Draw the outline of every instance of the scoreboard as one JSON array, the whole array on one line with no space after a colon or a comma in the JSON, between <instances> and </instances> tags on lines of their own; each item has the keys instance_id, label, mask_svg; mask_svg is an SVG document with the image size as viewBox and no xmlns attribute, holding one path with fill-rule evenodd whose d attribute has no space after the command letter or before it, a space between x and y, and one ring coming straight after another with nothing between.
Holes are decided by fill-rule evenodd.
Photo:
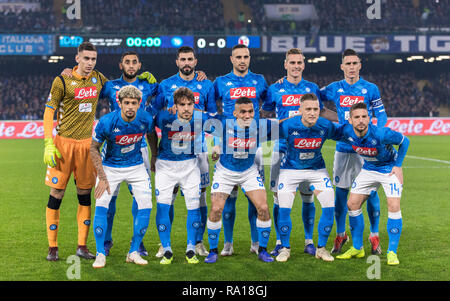
<instances>
[{"instance_id":1,"label":"scoreboard","mask_svg":"<svg viewBox=\"0 0 450 301\"><path fill-rule=\"evenodd\" d=\"M78 45L86 41L90 42L96 46L99 54L120 54L126 51L132 50L142 54L165 54L176 53L177 49L182 46L188 46L193 48L198 54L230 54L233 46L237 44L244 44L251 48L252 53L256 53L261 52L261 37L248 35L200 35L196 36L188 35L152 35L146 36L129 34L131 35L55 35L55 46L56 44L55 54L75 54Z\"/></svg>"}]
</instances>

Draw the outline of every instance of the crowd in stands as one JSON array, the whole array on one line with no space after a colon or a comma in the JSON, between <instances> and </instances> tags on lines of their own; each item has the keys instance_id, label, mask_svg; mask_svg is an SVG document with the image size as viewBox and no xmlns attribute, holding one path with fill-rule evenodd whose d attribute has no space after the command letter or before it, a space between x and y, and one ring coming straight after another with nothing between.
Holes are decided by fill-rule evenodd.
<instances>
[{"instance_id":1,"label":"crowd in stands","mask_svg":"<svg viewBox=\"0 0 450 301\"><path fill-rule=\"evenodd\" d=\"M433 80L426 80L418 79L413 73L393 74L362 74L365 79L378 85L388 117L420 117L439 116L438 107L443 106L450 107L450 76L447 72L441 74ZM0 120L41 120L43 112L54 76L45 75L32 75L28 76L0 76ZM309 73L305 75L305 79L317 83L320 87L342 79L342 74L329 75L323 76ZM100 100L97 109L97 119L110 111L107 100ZM264 75L269 85L277 81L280 77L272 75ZM331 109L335 109L331 103L325 103ZM214 80L213 76L209 75L210 80Z\"/></svg>"},{"instance_id":2,"label":"crowd in stands","mask_svg":"<svg viewBox=\"0 0 450 301\"><path fill-rule=\"evenodd\" d=\"M325 34L338 33L377 33L414 31L419 27L450 27L450 19L448 15L450 8L450 0L381 0L380 19L369 19L366 14L370 4L363 0L259 0L240 0L251 9L251 16L245 16L242 11L231 21L225 23L222 0L192 0L188 1L178 0L169 1L163 0L81 0L81 20L69 20L66 15L71 4L66 2L62 8L55 8L54 0L40 0L40 10L14 12L0 11L0 31L6 32L33 31L45 31L110 32L135 32L182 33L216 33L220 32L237 33L280 34L309 33L313 35L319 33ZM314 4L318 16L317 20L293 21L288 19L280 21L267 19L264 4ZM37 0L28 0L28 2L37 2ZM253 20L250 24L247 19Z\"/></svg>"}]
</instances>

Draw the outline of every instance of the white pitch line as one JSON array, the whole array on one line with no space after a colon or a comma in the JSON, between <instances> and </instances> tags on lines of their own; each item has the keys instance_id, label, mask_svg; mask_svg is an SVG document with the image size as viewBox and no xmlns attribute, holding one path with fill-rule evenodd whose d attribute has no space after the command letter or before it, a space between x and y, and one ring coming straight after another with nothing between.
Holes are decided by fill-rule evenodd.
<instances>
[{"instance_id":1,"label":"white pitch line","mask_svg":"<svg viewBox=\"0 0 450 301\"><path fill-rule=\"evenodd\" d=\"M441 160L430 158L414 156L406 155L406 158L418 159L421 160L437 162L441 163L450 164L450 161Z\"/></svg>"}]
</instances>

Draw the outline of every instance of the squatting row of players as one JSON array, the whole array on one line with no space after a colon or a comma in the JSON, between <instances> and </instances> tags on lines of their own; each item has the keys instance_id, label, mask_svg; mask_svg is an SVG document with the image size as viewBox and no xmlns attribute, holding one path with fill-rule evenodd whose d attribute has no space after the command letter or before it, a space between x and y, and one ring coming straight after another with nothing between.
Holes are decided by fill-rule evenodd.
<instances>
[{"instance_id":1,"label":"squatting row of players","mask_svg":"<svg viewBox=\"0 0 450 301\"><path fill-rule=\"evenodd\" d=\"M251 231L251 251L263 262L287 261L290 256L291 211L297 190L300 191L305 239L305 252L325 261L333 261L349 238L345 230L348 211L353 246L336 258L343 259L366 256L363 246L364 219L361 208L366 199L370 225L370 244L372 254L382 254L378 232L380 207L377 189L383 185L388 205L388 235L387 264L398 265L397 250L402 227L400 203L403 182L402 163L409 145L409 138L384 126L387 118L377 86L360 78L361 61L357 53L349 48L343 52L341 68L345 78L320 89L316 84L303 79L305 64L301 50L294 48L287 51L284 66L288 75L269 87L263 76L249 71L250 51L244 44L233 47L230 58L233 68L231 72L211 82L202 71L194 71L198 60L192 47L180 47L175 61L180 72L158 84L151 73L145 72L137 76L142 65L136 52L125 52L118 65L123 74L119 79L109 81L95 69L97 54L95 46L86 42L80 45L75 59L78 65L65 71L54 80L44 113L44 163L48 165L45 182L50 188L46 219L49 247L47 261L58 260L59 209L69 178L73 172L79 203L77 214L78 226L77 256L95 260L93 267L104 267L113 243L111 234L120 184L126 182L133 198L133 235L126 261L146 265L148 253L142 241L148 227L152 205L151 172L155 172L156 222L161 245L156 255L164 265L172 263L171 232L174 214L174 201L180 187L187 206L187 236L186 259L189 263L199 263L197 256L206 256L206 264L218 261L218 243L222 226L224 230L224 246L220 254L225 257L233 254L233 234L238 186L248 199L248 215ZM267 248L272 226L264 183L264 168L261 143L274 140L270 173L270 186L273 193L273 222L276 233L276 245L269 255ZM332 181L327 172L321 151L326 139L337 140ZM94 256L86 247L91 221L91 191L94 186L96 200L93 227L97 252ZM96 107L99 98L108 98L111 112L100 119L92 135ZM211 184L205 133L214 136L212 158L216 163ZM318 200L323 210L318 225L318 243L314 246L313 235L315 220L314 195ZM335 219L337 233L331 253L325 249ZM206 189L211 186L211 208L207 213ZM324 107L323 101L333 101L337 113ZM206 231L209 244L209 253L202 240ZM57 127L53 129L55 111L57 115ZM152 154L150 162L146 139ZM372 117L377 117L377 125L372 124ZM159 143L155 128L160 129ZM217 103L222 113L218 114Z\"/></svg>"}]
</instances>

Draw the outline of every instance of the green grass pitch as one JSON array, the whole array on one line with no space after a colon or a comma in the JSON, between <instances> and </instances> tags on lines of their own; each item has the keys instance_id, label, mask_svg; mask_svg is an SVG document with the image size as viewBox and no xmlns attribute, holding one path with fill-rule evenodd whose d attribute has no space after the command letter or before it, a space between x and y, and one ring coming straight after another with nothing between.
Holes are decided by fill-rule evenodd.
<instances>
[{"instance_id":1,"label":"green grass pitch","mask_svg":"<svg viewBox=\"0 0 450 301\"><path fill-rule=\"evenodd\" d=\"M216 264L209 265L202 262L193 266L186 262L184 254L186 241L185 223L186 219L186 210L183 197L178 196L175 205L175 218L172 233L174 260L170 266L162 266L154 255L158 248L159 238L155 226L156 204L154 195L150 224L144 242L150 254L147 267L124 263L132 233L131 198L126 186L122 185L119 197L113 231L114 245L105 268L98 270L91 268L92 261L82 260L77 271L70 256L75 254L77 235L76 216L77 200L72 180L68 186L61 208L61 219L58 239L60 262L49 262L45 260L48 248L46 235L45 208L48 200L49 188L44 185L45 167L42 162L43 150L43 140L0 140L1 179L0 184L0 208L2 225L0 229L0 249L2 256L0 263L0 281L54 280L111 281L164 281L168 280L187 281L214 281L218 280L235 281L303 281L307 280L322 281L361 281L370 280L367 275L378 269L377 279L387 281L399 280L408 281L423 280L427 281L446 280L450 279L450 238L448 224L450 217L450 136L434 137L410 137L411 145L403 169L405 181L401 205L403 220L403 230L398 253L400 261L400 266L387 266L385 254L381 255L379 268L370 256L369 244L367 240L369 223L366 216L365 246L366 258L346 261L323 262L303 253L303 226L301 220L301 203L298 194L292 212L294 231L291 236L292 250L291 257L287 263L265 263L258 261L256 255L249 253L250 241L249 223L247 217L247 201L241 191L238 198L234 240L235 255L220 259ZM384 192L380 188L381 208L380 233L382 249L386 251L388 240L386 230L387 212ZM329 141L325 145L323 151L327 167L331 175L335 142ZM95 253L95 242L91 227L88 243L89 249ZM275 232L273 227L268 248L269 252L275 246ZM321 213L320 204L316 201L316 228ZM326 248L330 250L335 234L335 225ZM272 193L268 191L269 208L273 205ZM268 184L269 165L266 169L266 189ZM219 251L223 245L223 234L222 230ZM317 243L317 227L314 239Z\"/></svg>"}]
</instances>

